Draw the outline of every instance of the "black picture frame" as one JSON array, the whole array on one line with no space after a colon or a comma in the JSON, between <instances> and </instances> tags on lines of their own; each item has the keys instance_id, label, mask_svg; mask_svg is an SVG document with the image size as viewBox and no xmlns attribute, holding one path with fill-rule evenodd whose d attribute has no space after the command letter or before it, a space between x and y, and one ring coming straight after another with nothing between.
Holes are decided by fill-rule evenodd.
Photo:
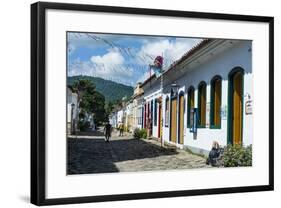
<instances>
[{"instance_id":1,"label":"black picture frame","mask_svg":"<svg viewBox=\"0 0 281 208\"><path fill-rule=\"evenodd\" d=\"M265 16L255 16L228 14L207 13L182 11L167 10L140 8L101 6L78 4L52 3L45 2L39 2L31 5L31 203L38 205L71 204L74 203L99 202L106 201L127 200L153 198L188 196L212 194L221 194L242 192L267 191L274 189L274 68L274 18ZM207 19L228 20L269 23L269 103L269 158L269 184L261 186L250 186L230 188L215 188L195 190L167 191L148 193L135 193L115 195L92 196L65 198L46 199L46 175L45 171L46 161L46 139L45 137L46 133L45 126L46 110L45 55L45 26L46 24L45 17L47 9L53 9L79 11L115 13L126 14L149 15L159 16L182 17Z\"/></svg>"}]
</instances>

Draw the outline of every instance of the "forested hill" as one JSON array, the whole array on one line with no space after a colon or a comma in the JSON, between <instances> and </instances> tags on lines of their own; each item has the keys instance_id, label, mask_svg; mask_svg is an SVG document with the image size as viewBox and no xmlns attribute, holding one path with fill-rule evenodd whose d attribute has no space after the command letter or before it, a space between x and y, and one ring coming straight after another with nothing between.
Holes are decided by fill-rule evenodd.
<instances>
[{"instance_id":1,"label":"forested hill","mask_svg":"<svg viewBox=\"0 0 281 208\"><path fill-rule=\"evenodd\" d=\"M86 76L71 76L73 77L68 77L67 84L69 85L73 85L74 82L79 79L88 79L92 81L95 85L96 86L96 90L103 94L105 96L105 100L107 101L111 101L120 100L125 96L129 97L133 95L133 87L125 85L108 80L103 79L98 77Z\"/></svg>"}]
</instances>

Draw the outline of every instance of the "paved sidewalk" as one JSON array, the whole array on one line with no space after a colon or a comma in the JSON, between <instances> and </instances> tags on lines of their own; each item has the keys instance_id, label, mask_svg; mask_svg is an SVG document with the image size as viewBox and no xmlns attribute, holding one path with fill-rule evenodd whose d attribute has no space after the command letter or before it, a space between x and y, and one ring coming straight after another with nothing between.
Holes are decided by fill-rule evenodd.
<instances>
[{"instance_id":1,"label":"paved sidewalk","mask_svg":"<svg viewBox=\"0 0 281 208\"><path fill-rule=\"evenodd\" d=\"M86 136L72 137L68 138L68 174L102 173L115 172L147 171L158 170L179 169L202 168L210 167L205 164L205 159L199 156L188 153L185 150L161 148L158 142L151 140L142 140L133 139L131 135L125 135L124 137L120 137L114 132L109 143L105 142L103 136Z\"/></svg>"}]
</instances>

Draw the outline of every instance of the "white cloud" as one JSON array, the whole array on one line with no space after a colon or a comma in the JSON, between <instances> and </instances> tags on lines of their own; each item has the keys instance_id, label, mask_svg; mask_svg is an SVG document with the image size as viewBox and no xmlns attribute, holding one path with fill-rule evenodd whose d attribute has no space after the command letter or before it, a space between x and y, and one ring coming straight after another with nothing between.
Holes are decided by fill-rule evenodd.
<instances>
[{"instance_id":1,"label":"white cloud","mask_svg":"<svg viewBox=\"0 0 281 208\"><path fill-rule=\"evenodd\" d=\"M132 80L137 79L133 77L133 75L134 70L131 68L126 66L124 57L115 49L110 49L107 53L101 56L92 56L90 60L91 61L81 61L78 59L69 64L68 73L69 71L69 76L80 75L86 75L104 78L105 79L129 85L132 85Z\"/></svg>"},{"instance_id":2,"label":"white cloud","mask_svg":"<svg viewBox=\"0 0 281 208\"><path fill-rule=\"evenodd\" d=\"M133 85L138 81L143 81L149 77L148 65L153 63L155 57L159 55L164 55L164 70L175 61L182 57L185 53L202 40L201 39L181 38L151 37L146 37L106 35L99 34L90 36L88 33L68 33L68 44L69 56L76 48L83 47L92 48L93 50L97 47L105 47L109 48L106 54L93 56L88 61L80 61L79 59L73 60L69 64L68 72L70 76L77 75L84 75L95 76L121 83L129 85ZM141 43L141 47L130 47L130 44L136 42ZM125 48L118 45L119 41L123 41L123 45L126 41L129 41L127 45L125 44ZM114 46L110 44L114 42Z\"/></svg>"},{"instance_id":3,"label":"white cloud","mask_svg":"<svg viewBox=\"0 0 281 208\"><path fill-rule=\"evenodd\" d=\"M153 73L152 71L150 75L150 72L145 72L136 82L136 83L143 82L150 77Z\"/></svg>"},{"instance_id":4,"label":"white cloud","mask_svg":"<svg viewBox=\"0 0 281 208\"><path fill-rule=\"evenodd\" d=\"M121 55L117 49L110 49L107 54L106 54L102 56L93 56L91 57L91 61L95 67L96 68L95 72L97 75L104 76L110 76L125 77L127 78L132 76L134 71L130 68L125 67L124 63L125 61L124 57Z\"/></svg>"},{"instance_id":5,"label":"white cloud","mask_svg":"<svg viewBox=\"0 0 281 208\"><path fill-rule=\"evenodd\" d=\"M144 54L148 54L150 56L155 57L159 55L163 55L164 59L164 68L168 67L172 63L180 58L189 50L195 45L201 41L201 39L195 39L179 38L174 39L176 40L171 40L167 39L154 42L148 42L143 45L138 53L137 60L139 64L151 64L146 62L153 62L153 60L148 60L148 59L144 61L143 58Z\"/></svg>"},{"instance_id":6,"label":"white cloud","mask_svg":"<svg viewBox=\"0 0 281 208\"><path fill-rule=\"evenodd\" d=\"M91 61L96 64L107 64L105 65L110 64L123 64L124 60L123 56L116 50L118 49L114 49L112 50L108 50L110 51L106 54L102 56L93 56L91 57Z\"/></svg>"}]
</instances>

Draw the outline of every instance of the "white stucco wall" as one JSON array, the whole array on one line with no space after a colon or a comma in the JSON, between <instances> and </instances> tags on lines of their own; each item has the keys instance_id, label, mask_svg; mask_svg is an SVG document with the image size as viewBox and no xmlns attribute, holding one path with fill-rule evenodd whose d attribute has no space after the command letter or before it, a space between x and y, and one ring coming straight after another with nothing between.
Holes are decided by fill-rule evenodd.
<instances>
[{"instance_id":1,"label":"white stucco wall","mask_svg":"<svg viewBox=\"0 0 281 208\"><path fill-rule=\"evenodd\" d=\"M123 109L122 109L118 111L117 114L117 123L122 122L123 122L123 119L124 113Z\"/></svg>"},{"instance_id":2,"label":"white stucco wall","mask_svg":"<svg viewBox=\"0 0 281 208\"><path fill-rule=\"evenodd\" d=\"M142 127L142 115L143 111L142 113L143 109L142 111L142 105L138 105L137 107L137 111L136 124L136 128L137 128L141 129Z\"/></svg>"},{"instance_id":3,"label":"white stucco wall","mask_svg":"<svg viewBox=\"0 0 281 208\"><path fill-rule=\"evenodd\" d=\"M246 115L245 109L245 105L248 100L253 98L252 95L253 91L252 87L253 83L252 68L252 58L251 51L252 45L251 41L237 41L239 42L228 43L221 48L217 53L215 52L207 55L210 56L205 61L197 60L198 64L188 68L178 69L174 70L168 74L164 75L164 79L167 84L164 87L162 100L163 104L162 108L163 128L163 139L167 142L169 142L170 132L170 122L168 122L168 126L165 126L165 119L166 97L168 96L170 101L170 89L171 83L175 82L178 86L178 95L182 92L184 92L185 103L184 120L184 145L176 144L179 147L187 146L200 152L205 153L211 149L213 141L217 141L222 146L227 145L227 128L228 92L228 78L230 71L236 67L240 67L244 69L243 104L243 142L244 145L248 145L253 143L253 137L252 132L253 126L253 114ZM217 129L211 129L208 124L209 124L210 111L207 111L206 116L206 128L198 128L196 134L192 133L188 127L187 129L187 91L190 86L195 87L195 107L198 108L198 86L201 81L205 81L207 85L206 92L206 99L207 106L210 105L210 82L215 75L219 75L222 77L221 118L221 128ZM148 84L144 88L144 96L146 103L161 96L160 92L160 81L155 80ZM153 121L153 132L152 136L158 137L158 124L159 116L157 116L157 124L155 127ZM177 114L177 126L178 124L178 112ZM154 112L154 106L153 104L153 114ZM168 119L170 120L170 114Z\"/></svg>"},{"instance_id":4,"label":"white stucco wall","mask_svg":"<svg viewBox=\"0 0 281 208\"><path fill-rule=\"evenodd\" d=\"M153 86L147 91L149 92L145 93L144 98L146 103L149 103L151 110L151 101L153 101L152 114L152 136L154 137L158 137L158 125L159 119L158 110L157 113L157 125L154 125L154 116L155 104L154 106L155 99L157 99L161 97L160 85L155 85L157 86ZM157 110L158 108L158 103L157 105Z\"/></svg>"},{"instance_id":5,"label":"white stucco wall","mask_svg":"<svg viewBox=\"0 0 281 208\"><path fill-rule=\"evenodd\" d=\"M236 67L240 67L244 69L243 110L243 144L248 145L253 143L252 139L253 115L246 115L245 108L245 103L252 98L253 89L252 88L252 74L251 41L241 41L228 46L221 52L212 54L212 57L203 63L201 63L185 72L181 72L180 78L173 77L173 74L168 75L168 79L172 82L176 82L179 86L178 90L178 94L182 91L184 94L185 101L184 122L184 145L190 147L200 150L209 151L211 148L213 141L216 141L223 146L227 144L227 116L228 102L228 76L231 70ZM206 93L207 105L210 105L210 80L216 75L220 75L222 78L222 91L221 110L224 116L221 117L221 129L210 129L208 125L204 128L197 128L197 134L191 133L187 127L187 89L192 85L195 89L195 107L198 108L198 85L201 81L205 81L207 85ZM144 88L144 97L147 102L151 102L151 100L161 96L160 93L160 83L157 82L152 85L147 84L146 88ZM163 120L163 139L169 143L170 130L169 127L165 126L165 100L167 96L170 98L170 90L164 89L162 100L163 104L162 112ZM153 136L158 138L158 120L156 127L153 122ZM206 123L209 124L209 110L206 116ZM182 147L182 145L177 144L177 146ZM156 117L159 117L158 112ZM178 120L178 113L177 115L177 122ZM154 104L153 106L153 112L154 110Z\"/></svg>"},{"instance_id":6,"label":"white stucco wall","mask_svg":"<svg viewBox=\"0 0 281 208\"><path fill-rule=\"evenodd\" d=\"M227 117L222 117L220 129L200 128L197 129L197 134L191 133L187 127L187 112L186 108L187 102L187 90L190 86L194 86L195 90L195 107L198 107L198 85L201 81L205 81L207 85L207 91L206 93L207 103L210 103L210 80L216 75L220 75L222 78L222 93L221 108L223 109L227 108L228 102L228 74L233 68L238 66L243 68L245 73L244 76L244 88L243 95L244 93L243 108L243 144L247 145L252 144L252 126L253 120L252 115L246 115L245 110L245 104L248 99L248 94L252 99L252 68L251 51L248 50L251 48L251 41L244 41L227 49L221 53L215 55L205 63L201 64L184 74L181 78L176 80L176 82L179 86L178 93L183 90L185 93L185 101L184 124L184 145L199 149L210 150L213 141L218 141L221 146L227 145ZM169 141L169 127L163 127L163 137L165 141ZM163 110L164 125L165 123L165 100L166 96L170 96L169 93L165 93L163 101L164 101ZM208 119L210 115L206 115L206 119Z\"/></svg>"},{"instance_id":7,"label":"white stucco wall","mask_svg":"<svg viewBox=\"0 0 281 208\"><path fill-rule=\"evenodd\" d=\"M112 126L112 127L116 128L117 126L117 114L118 113L114 112L110 115L109 122Z\"/></svg>"},{"instance_id":8,"label":"white stucco wall","mask_svg":"<svg viewBox=\"0 0 281 208\"><path fill-rule=\"evenodd\" d=\"M74 104L73 109L73 119L77 119L78 117L78 96L75 92L74 94L68 87L67 92L67 122L71 122L71 105Z\"/></svg>"}]
</instances>

